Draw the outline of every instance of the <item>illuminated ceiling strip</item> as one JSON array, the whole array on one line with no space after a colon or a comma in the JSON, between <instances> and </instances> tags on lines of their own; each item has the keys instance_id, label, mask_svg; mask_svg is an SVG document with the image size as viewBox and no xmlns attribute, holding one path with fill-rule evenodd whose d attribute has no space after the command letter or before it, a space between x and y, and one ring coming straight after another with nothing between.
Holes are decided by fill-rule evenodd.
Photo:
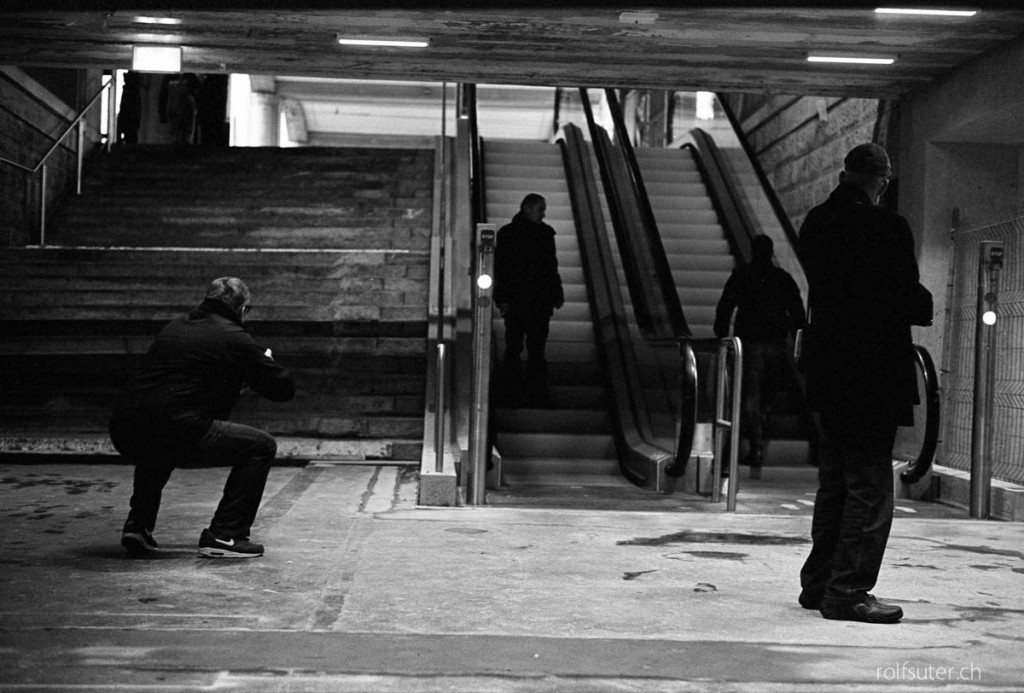
<instances>
[{"instance_id":1,"label":"illuminated ceiling strip","mask_svg":"<svg viewBox=\"0 0 1024 693\"><path fill-rule=\"evenodd\" d=\"M406 38L402 39L396 38L375 37L363 36L348 36L341 34L337 34L336 38L338 43L342 45L386 47L400 47L421 48L429 46L429 39L425 38Z\"/></svg>"},{"instance_id":2,"label":"illuminated ceiling strip","mask_svg":"<svg viewBox=\"0 0 1024 693\"><path fill-rule=\"evenodd\" d=\"M963 17L971 17L977 14L977 10L952 10L936 9L914 8L876 8L875 13L880 14L909 15L930 16Z\"/></svg>"},{"instance_id":3,"label":"illuminated ceiling strip","mask_svg":"<svg viewBox=\"0 0 1024 693\"><path fill-rule=\"evenodd\" d=\"M137 23L145 24L164 25L179 25L183 23L181 19L164 17L158 17L136 16L133 21Z\"/></svg>"},{"instance_id":4,"label":"illuminated ceiling strip","mask_svg":"<svg viewBox=\"0 0 1024 693\"><path fill-rule=\"evenodd\" d=\"M806 58L808 62L817 63L863 64L876 65L890 65L895 62L895 58L878 58L839 56L810 55Z\"/></svg>"},{"instance_id":5,"label":"illuminated ceiling strip","mask_svg":"<svg viewBox=\"0 0 1024 693\"><path fill-rule=\"evenodd\" d=\"M132 70L142 72L165 72L172 73L181 71L182 55L182 48L177 46L158 46L134 45L132 55Z\"/></svg>"}]
</instances>

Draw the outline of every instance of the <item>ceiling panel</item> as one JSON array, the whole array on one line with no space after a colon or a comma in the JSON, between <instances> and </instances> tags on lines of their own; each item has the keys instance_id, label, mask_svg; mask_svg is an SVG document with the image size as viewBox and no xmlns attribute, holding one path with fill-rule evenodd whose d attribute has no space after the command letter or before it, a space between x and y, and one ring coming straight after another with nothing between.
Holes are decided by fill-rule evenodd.
<instances>
[{"instance_id":1,"label":"ceiling panel","mask_svg":"<svg viewBox=\"0 0 1024 693\"><path fill-rule=\"evenodd\" d=\"M564 2L555 7L539 2L516 3L516 7L492 8L483 2L340 2L341 10L275 8L271 2L251 3L256 9L238 9L240 3L206 2L200 6L235 8L194 12L199 3L105 2L111 9L78 12L56 9L68 3L38 1L5 4L0 13L0 65L128 68L133 43L182 45L185 70L336 78L495 83L549 86L624 87L882 98L899 97L1024 34L1024 8L1019 1L1012 10L985 8L969 19L878 16L868 5L791 7L766 1L753 8L729 2L721 6L682 2L643 5ZM337 32L397 37L428 36L432 45L422 49L341 47L333 40ZM811 52L836 52L850 55L895 57L893 66L825 66L808 64L805 57ZM154 18L175 23L149 24ZM100 3L73 3L80 8Z\"/></svg>"}]
</instances>

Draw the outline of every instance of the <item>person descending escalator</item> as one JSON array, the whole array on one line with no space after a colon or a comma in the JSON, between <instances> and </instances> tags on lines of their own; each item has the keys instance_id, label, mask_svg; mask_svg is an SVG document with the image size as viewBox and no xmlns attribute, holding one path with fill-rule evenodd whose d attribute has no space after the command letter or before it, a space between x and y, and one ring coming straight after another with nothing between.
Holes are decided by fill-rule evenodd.
<instances>
[{"instance_id":1,"label":"person descending escalator","mask_svg":"<svg viewBox=\"0 0 1024 693\"><path fill-rule=\"evenodd\" d=\"M750 263L735 269L728 280L717 305L714 332L718 338L728 337L735 312L733 334L741 340L743 352L742 401L741 430L749 445L744 463L757 470L763 463L763 435L765 408L775 386L782 380L781 375L788 371L787 354L790 341L805 325L806 316L799 289L792 277L773 263L774 244L770 236L758 235L752 242L753 259Z\"/></svg>"}]
</instances>

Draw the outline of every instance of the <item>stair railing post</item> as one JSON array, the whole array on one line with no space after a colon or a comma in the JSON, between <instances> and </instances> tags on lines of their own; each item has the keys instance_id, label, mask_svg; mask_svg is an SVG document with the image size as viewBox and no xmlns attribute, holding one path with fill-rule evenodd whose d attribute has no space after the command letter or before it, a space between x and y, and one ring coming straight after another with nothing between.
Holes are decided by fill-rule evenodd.
<instances>
[{"instance_id":1,"label":"stair railing post","mask_svg":"<svg viewBox=\"0 0 1024 693\"><path fill-rule=\"evenodd\" d=\"M740 338L733 337L719 340L716 369L716 394L715 399L714 452L712 468L712 488L711 501L716 503L721 501L721 476L724 452L723 436L727 430L729 434L729 451L728 460L729 476L726 511L735 511L737 494L739 441L742 391L742 348ZM731 387L727 388L729 351L733 355ZM729 391L729 409L730 419L726 419L726 395Z\"/></svg>"},{"instance_id":2,"label":"stair railing post","mask_svg":"<svg viewBox=\"0 0 1024 693\"><path fill-rule=\"evenodd\" d=\"M81 195L82 187L82 183L83 161L85 145L85 124L83 119L79 119L77 126L76 149L76 176L75 195Z\"/></svg>"},{"instance_id":3,"label":"stair railing post","mask_svg":"<svg viewBox=\"0 0 1024 693\"><path fill-rule=\"evenodd\" d=\"M46 243L45 233L46 229L46 195L48 172L48 165L44 162L40 168L39 201L39 243L40 247L45 247Z\"/></svg>"},{"instance_id":4,"label":"stair railing post","mask_svg":"<svg viewBox=\"0 0 1024 693\"><path fill-rule=\"evenodd\" d=\"M434 433L435 455L435 471L440 474L444 468L444 457L446 437L446 399L447 388L446 351L444 343L439 343L437 347L436 378Z\"/></svg>"},{"instance_id":5,"label":"stair railing post","mask_svg":"<svg viewBox=\"0 0 1024 693\"><path fill-rule=\"evenodd\" d=\"M732 512L736 510L736 502L738 489L739 473L738 465L742 394L742 365L743 357L741 339L734 337L726 341L732 344L733 358L731 417L731 453L729 461L730 469L730 478L727 495L726 510Z\"/></svg>"}]
</instances>

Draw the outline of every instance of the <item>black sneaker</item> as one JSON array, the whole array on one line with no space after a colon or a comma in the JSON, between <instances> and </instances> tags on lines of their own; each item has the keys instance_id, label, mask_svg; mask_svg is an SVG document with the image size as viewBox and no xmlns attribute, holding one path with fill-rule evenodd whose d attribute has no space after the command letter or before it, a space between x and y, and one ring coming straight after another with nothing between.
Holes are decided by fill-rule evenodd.
<instances>
[{"instance_id":1,"label":"black sneaker","mask_svg":"<svg viewBox=\"0 0 1024 693\"><path fill-rule=\"evenodd\" d=\"M246 538L218 538L208 529L204 529L200 538L198 551L201 556L213 558L250 558L262 556L264 552L264 546L250 541Z\"/></svg>"},{"instance_id":2,"label":"black sneaker","mask_svg":"<svg viewBox=\"0 0 1024 693\"><path fill-rule=\"evenodd\" d=\"M121 535L121 544L129 554L136 555L142 555L153 552L159 552L160 550L156 541L148 530L127 522Z\"/></svg>"}]
</instances>

